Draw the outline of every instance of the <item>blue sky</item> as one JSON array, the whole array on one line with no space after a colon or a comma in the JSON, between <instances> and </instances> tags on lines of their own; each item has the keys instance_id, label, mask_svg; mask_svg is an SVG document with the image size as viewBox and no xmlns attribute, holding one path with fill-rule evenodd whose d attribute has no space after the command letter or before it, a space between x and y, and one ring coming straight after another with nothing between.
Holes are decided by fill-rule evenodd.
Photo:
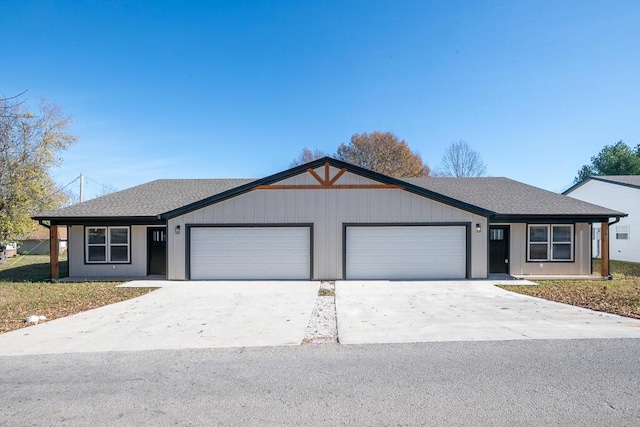
<instances>
[{"instance_id":1,"label":"blue sky","mask_svg":"<svg viewBox=\"0 0 640 427\"><path fill-rule=\"evenodd\" d=\"M27 90L29 103L42 95L54 101L75 117L73 131L81 139L63 155L63 165L52 172L62 186L83 172L94 181L121 189L159 178L261 177L286 169L304 146L330 152L356 132L391 131L420 153L430 166L437 169L447 144L463 139L482 154L491 176L505 176L556 192L569 187L579 168L606 145L622 139L630 145L640 144L640 3L636 1L188 1L0 1L0 23L5 41L0 70L0 90L7 96Z\"/></svg>"}]
</instances>

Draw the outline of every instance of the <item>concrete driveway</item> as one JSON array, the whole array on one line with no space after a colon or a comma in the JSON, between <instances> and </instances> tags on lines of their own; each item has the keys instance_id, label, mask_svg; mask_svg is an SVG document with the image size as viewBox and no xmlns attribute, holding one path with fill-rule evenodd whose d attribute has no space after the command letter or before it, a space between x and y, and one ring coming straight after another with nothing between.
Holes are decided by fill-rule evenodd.
<instances>
[{"instance_id":1,"label":"concrete driveway","mask_svg":"<svg viewBox=\"0 0 640 427\"><path fill-rule=\"evenodd\" d=\"M319 286L318 282L146 282L130 282L127 286L162 286L157 290L140 297L0 335L0 355L43 354L79 352L128 351L162 349L300 345L314 306Z\"/></svg>"},{"instance_id":2,"label":"concrete driveway","mask_svg":"<svg viewBox=\"0 0 640 427\"><path fill-rule=\"evenodd\" d=\"M488 281L370 282L349 281L336 283L336 304L339 340L341 344L387 343L494 340L604 338L640 338L640 321L526 296L503 290L493 285L500 281ZM501 283L515 284L513 280ZM516 284L530 283L523 281Z\"/></svg>"},{"instance_id":3,"label":"concrete driveway","mask_svg":"<svg viewBox=\"0 0 640 427\"><path fill-rule=\"evenodd\" d=\"M128 286L152 286L161 288L144 296L0 335L0 356L14 355L166 349L299 345L302 341L314 307L319 286L318 282L146 282L129 282ZM618 338L640 338L640 321L552 302L509 292L493 286L498 281L454 281L402 282L346 281L336 283L336 306L339 342L345 344L538 339Z\"/></svg>"}]
</instances>

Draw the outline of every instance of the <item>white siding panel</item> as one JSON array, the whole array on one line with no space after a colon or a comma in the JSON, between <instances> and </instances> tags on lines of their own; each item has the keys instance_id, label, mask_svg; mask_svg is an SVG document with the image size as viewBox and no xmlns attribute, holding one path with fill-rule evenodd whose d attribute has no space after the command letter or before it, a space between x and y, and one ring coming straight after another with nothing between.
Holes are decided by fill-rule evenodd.
<instances>
[{"instance_id":1,"label":"white siding panel","mask_svg":"<svg viewBox=\"0 0 640 427\"><path fill-rule=\"evenodd\" d=\"M348 226L346 232L346 275L347 279L453 279L466 278L466 228L462 226L398 226L370 227Z\"/></svg>"},{"instance_id":2,"label":"white siding panel","mask_svg":"<svg viewBox=\"0 0 640 427\"><path fill-rule=\"evenodd\" d=\"M191 279L310 279L310 231L308 227L201 227L191 229Z\"/></svg>"}]
</instances>

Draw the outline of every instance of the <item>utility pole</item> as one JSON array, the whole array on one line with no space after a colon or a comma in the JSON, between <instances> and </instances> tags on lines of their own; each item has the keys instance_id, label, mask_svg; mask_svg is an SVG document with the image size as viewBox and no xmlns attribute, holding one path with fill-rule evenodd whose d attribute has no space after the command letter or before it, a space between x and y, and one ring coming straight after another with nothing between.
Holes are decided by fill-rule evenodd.
<instances>
[{"instance_id":1,"label":"utility pole","mask_svg":"<svg viewBox=\"0 0 640 427\"><path fill-rule=\"evenodd\" d=\"M79 194L80 198L80 202L81 204L84 200L84 177L83 173L80 173L80 192Z\"/></svg>"}]
</instances>

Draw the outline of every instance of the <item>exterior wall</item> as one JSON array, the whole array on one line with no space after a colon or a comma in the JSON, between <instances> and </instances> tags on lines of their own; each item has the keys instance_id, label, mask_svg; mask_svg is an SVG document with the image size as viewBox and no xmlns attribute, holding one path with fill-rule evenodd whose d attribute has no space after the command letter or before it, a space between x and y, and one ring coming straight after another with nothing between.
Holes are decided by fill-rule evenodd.
<instances>
[{"instance_id":1,"label":"exterior wall","mask_svg":"<svg viewBox=\"0 0 640 427\"><path fill-rule=\"evenodd\" d=\"M570 193L568 196L629 214L629 217L621 218L620 222L610 227L610 259L634 262L640 262L640 189L594 180L590 180ZM629 240L620 240L616 239L616 226L629 226ZM599 251L594 250L594 254L598 255ZM593 224L599 228L600 224Z\"/></svg>"},{"instance_id":2,"label":"exterior wall","mask_svg":"<svg viewBox=\"0 0 640 427\"><path fill-rule=\"evenodd\" d=\"M147 275L147 255L146 226L131 226L130 242L131 260L131 264L85 264L84 259L85 255L84 240L85 227L80 225L69 226L68 241L68 245L69 277L76 277L120 276L125 277L143 277Z\"/></svg>"},{"instance_id":3,"label":"exterior wall","mask_svg":"<svg viewBox=\"0 0 640 427\"><path fill-rule=\"evenodd\" d=\"M487 218L397 189L279 189L275 190L255 190L225 201L200 209L170 220L168 224L168 279L173 280L185 280L186 224L262 224L313 223L313 260L315 280L328 280L341 279L343 274L343 223L418 223L463 222L471 224L471 269L470 274L472 278L487 278ZM319 185L318 181L307 172L276 183L279 185ZM379 183L347 172L335 183L341 185L366 185ZM324 179L324 168L319 168L315 171ZM339 170L332 167L329 175L333 177ZM474 226L481 223L481 232L477 233ZM183 231L175 235L175 228L179 225Z\"/></svg>"},{"instance_id":4,"label":"exterior wall","mask_svg":"<svg viewBox=\"0 0 640 427\"><path fill-rule=\"evenodd\" d=\"M510 225L510 274L518 276L521 275L587 275L591 274L591 243L590 224L586 223L578 223L574 224L574 262L527 262L527 224L523 223L501 224L502 225Z\"/></svg>"}]
</instances>

